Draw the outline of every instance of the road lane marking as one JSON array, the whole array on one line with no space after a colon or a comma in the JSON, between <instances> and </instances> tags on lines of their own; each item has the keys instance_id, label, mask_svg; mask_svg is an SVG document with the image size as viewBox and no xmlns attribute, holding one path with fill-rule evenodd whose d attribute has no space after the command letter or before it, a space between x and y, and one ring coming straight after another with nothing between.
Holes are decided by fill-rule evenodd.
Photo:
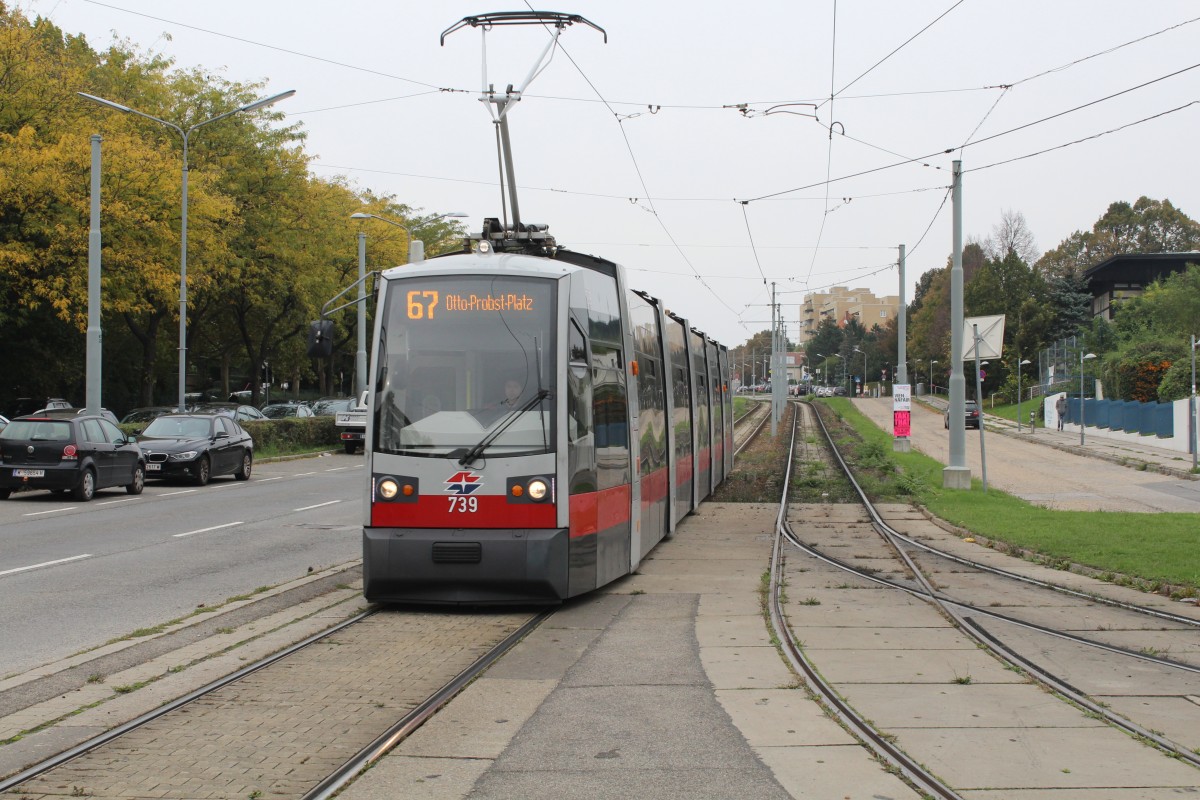
<instances>
[{"instance_id":1,"label":"road lane marking","mask_svg":"<svg viewBox=\"0 0 1200 800\"><path fill-rule=\"evenodd\" d=\"M332 468L325 470L326 472L339 471L351 468L349 467L344 466L342 467Z\"/></svg>"},{"instance_id":2,"label":"road lane marking","mask_svg":"<svg viewBox=\"0 0 1200 800\"><path fill-rule=\"evenodd\" d=\"M318 473L314 471L312 472L298 473L292 477L308 476L317 474Z\"/></svg>"},{"instance_id":3,"label":"road lane marking","mask_svg":"<svg viewBox=\"0 0 1200 800\"><path fill-rule=\"evenodd\" d=\"M127 498L105 501L97 504L100 505L105 505L117 503L121 503L128 502L140 499L139 497L129 497Z\"/></svg>"},{"instance_id":4,"label":"road lane marking","mask_svg":"<svg viewBox=\"0 0 1200 800\"><path fill-rule=\"evenodd\" d=\"M212 531L227 528L244 524L242 521L235 522L224 524L173 535L173 538L179 538Z\"/></svg>"},{"instance_id":5,"label":"road lane marking","mask_svg":"<svg viewBox=\"0 0 1200 800\"><path fill-rule=\"evenodd\" d=\"M196 492L196 489L188 489L174 492L160 494L159 497L164 497L177 495Z\"/></svg>"},{"instance_id":6,"label":"road lane marking","mask_svg":"<svg viewBox=\"0 0 1200 800\"><path fill-rule=\"evenodd\" d=\"M294 512L304 511L318 508L335 504L342 502L341 500L334 500L327 502L301 508L293 509Z\"/></svg>"},{"instance_id":7,"label":"road lane marking","mask_svg":"<svg viewBox=\"0 0 1200 800\"><path fill-rule=\"evenodd\" d=\"M75 510L79 507L64 507L62 508L52 509L43 511L26 513L22 516L34 516L72 510Z\"/></svg>"},{"instance_id":8,"label":"road lane marking","mask_svg":"<svg viewBox=\"0 0 1200 800\"><path fill-rule=\"evenodd\" d=\"M280 480L287 476L277 476L270 478L264 478L256 479L255 483L261 483Z\"/></svg>"},{"instance_id":9,"label":"road lane marking","mask_svg":"<svg viewBox=\"0 0 1200 800\"><path fill-rule=\"evenodd\" d=\"M12 574L54 565L70 562L91 557L91 554L80 555L32 565L0 571L0 576Z\"/></svg>"}]
</instances>

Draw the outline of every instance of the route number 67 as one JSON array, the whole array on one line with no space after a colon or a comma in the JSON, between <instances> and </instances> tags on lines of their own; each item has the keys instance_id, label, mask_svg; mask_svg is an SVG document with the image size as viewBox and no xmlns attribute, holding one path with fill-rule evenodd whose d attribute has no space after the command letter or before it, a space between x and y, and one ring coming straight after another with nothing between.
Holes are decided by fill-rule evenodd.
<instances>
[{"instance_id":1,"label":"route number 67","mask_svg":"<svg viewBox=\"0 0 1200 800\"><path fill-rule=\"evenodd\" d=\"M414 320L428 319L432 320L439 301L439 293L435 291L425 291L416 290L407 292L407 315L409 319Z\"/></svg>"},{"instance_id":2,"label":"route number 67","mask_svg":"<svg viewBox=\"0 0 1200 800\"><path fill-rule=\"evenodd\" d=\"M473 496L469 497L449 497L450 506L448 510L452 513L474 513L478 511L478 499Z\"/></svg>"}]
</instances>

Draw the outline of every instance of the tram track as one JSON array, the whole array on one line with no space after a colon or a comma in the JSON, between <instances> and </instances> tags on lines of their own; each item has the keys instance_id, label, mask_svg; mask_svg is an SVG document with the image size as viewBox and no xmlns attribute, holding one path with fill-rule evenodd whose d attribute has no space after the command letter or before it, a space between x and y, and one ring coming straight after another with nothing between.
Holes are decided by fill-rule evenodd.
<instances>
[{"instance_id":1,"label":"tram track","mask_svg":"<svg viewBox=\"0 0 1200 800\"><path fill-rule=\"evenodd\" d=\"M866 570L827 552L836 542L820 531L802 537L791 525L787 489L781 501L778 533L779 561L786 561L785 541L801 552L867 582L898 590L936 605L942 615L989 652L1090 715L1194 767L1200 766L1195 742L1181 743L1133 717L1134 702L1115 703L1113 695L1097 701L1088 693L1088 681L1112 693L1115 673L1154 670L1152 679L1179 688L1181 695L1194 696L1199 669L1194 646L1171 658L1162 657L1153 646L1138 647L1136 642L1177 635L1181 639L1200 626L1198 619L1068 586L977 561L897 531L865 494L818 415L828 452L851 484L866 514L862 527L869 526L878 536L879 546L865 548L861 538L855 539L852 559L871 563ZM1092 669L1076 674L1059 675L1045 663L1066 661L1045 643L1045 636L1116 659L1111 665L1097 666L1093 657L1084 657ZM987 605L1015 605L1006 586L1020 586L1023 602L1035 611L1039 601L1053 606L1058 625L1041 624L1012 612L1002 613ZM783 578L772 559L772 620L782 641L793 641L778 595ZM1105 616L1097 631L1085 636L1064 628L1071 617L1091 619L1103 612ZM838 717L853 720L853 709L843 709L839 692L831 685L818 692ZM815 686L825 683L818 669L800 654L788 656ZM859 733L878 756L892 761L886 737L881 745L870 725ZM1016 628L1044 637L1032 643L1023 640L1018 648L1008 642ZM891 762L915 782L923 778L911 776L907 764ZM931 786L919 785L935 796L953 796ZM1029 599L1031 592L1070 600ZM1135 639L1133 647L1116 643L1112 639ZM1121 666L1131 662L1145 663L1144 669ZM972 603L961 595L975 593L980 600ZM1121 690L1136 698L1137 685ZM998 589L988 586L993 577L1003 582ZM889 559L900 562L897 567L881 567ZM794 431L790 454L796 451ZM789 457L789 477L794 459ZM896 574L881 575L886 568Z\"/></svg>"},{"instance_id":2,"label":"tram track","mask_svg":"<svg viewBox=\"0 0 1200 800\"><path fill-rule=\"evenodd\" d=\"M410 639L415 631L423 631L423 651L431 657L421 662L374 663L342 688L348 697L300 711L299 718L322 729L331 724L326 712L336 712L370 697L385 697L379 683L431 685L428 693L420 697L410 694L377 705L404 705L404 713L382 722L378 714L356 715L376 718L330 739L328 733L297 743L284 758L264 758L240 785L221 784L226 797L245 797L271 793L312 799L329 797L410 735L459 692L551 614L550 610L507 619L498 631L495 614L449 614L371 606L341 622L282 649L0 780L0 793L35 799L60 795L63 785L99 798L138 796L149 788L136 786L137 775L155 775L159 796L189 796L202 785L210 792L219 776L247 773L238 751L245 751L246 737L230 736L229 752L206 744L203 750L204 771L214 782L211 786L195 783L198 769L190 740L214 737L217 729L254 732L254 715L267 716L273 728L257 731L254 738L292 738L296 724L264 710L262 696L282 692L281 703L294 709L307 698L326 694L330 682L346 672L349 651L387 649L389 641ZM753 439L769 417L769 406L759 404L734 422L742 448ZM322 762L337 761L298 782L292 773L319 753ZM451 654L470 650L470 664L452 656L441 668L430 664L440 653ZM477 626L487 641L465 641L457 632ZM228 711L242 705L248 713L240 720L229 719ZM437 635L449 618L456 627L441 641ZM183 742L175 751L158 744L173 739ZM203 721L219 712L225 716L221 723ZM295 675L306 675L311 684L295 683ZM336 757L327 752L334 741L339 745ZM196 731L191 738L183 730Z\"/></svg>"},{"instance_id":3,"label":"tram track","mask_svg":"<svg viewBox=\"0 0 1200 800\"><path fill-rule=\"evenodd\" d=\"M27 768L0 783L0 791L34 799L62 795L61 786L97 799L142 796L191 797L201 788L230 798L275 795L314 798L329 796L414 731L465 686L536 627L552 612L468 614L370 608L347 620L77 746Z\"/></svg>"}]
</instances>

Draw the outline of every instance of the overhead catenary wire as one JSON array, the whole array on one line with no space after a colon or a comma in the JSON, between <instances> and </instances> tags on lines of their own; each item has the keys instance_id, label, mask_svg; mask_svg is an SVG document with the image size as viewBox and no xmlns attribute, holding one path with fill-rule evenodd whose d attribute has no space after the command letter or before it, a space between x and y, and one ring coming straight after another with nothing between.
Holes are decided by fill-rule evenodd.
<instances>
[{"instance_id":1,"label":"overhead catenary wire","mask_svg":"<svg viewBox=\"0 0 1200 800\"><path fill-rule=\"evenodd\" d=\"M861 171L829 180L811 183L785 190L769 193L750 200L755 201L776 197L821 186L827 183L838 182L919 162L924 166L931 166L926 161L937 156L949 154L955 150L977 145L994 140L1099 104L1178 76L1200 67L1200 62L1125 89L1032 121L957 147L949 147L918 157Z\"/></svg>"}]
</instances>

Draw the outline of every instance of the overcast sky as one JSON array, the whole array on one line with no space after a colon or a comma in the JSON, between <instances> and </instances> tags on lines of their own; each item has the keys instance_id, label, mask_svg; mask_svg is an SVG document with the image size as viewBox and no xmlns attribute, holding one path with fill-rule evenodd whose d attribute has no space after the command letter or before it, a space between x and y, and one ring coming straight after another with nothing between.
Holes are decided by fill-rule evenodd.
<instances>
[{"instance_id":1,"label":"overcast sky","mask_svg":"<svg viewBox=\"0 0 1200 800\"><path fill-rule=\"evenodd\" d=\"M632 282L731 347L768 326L771 281L794 338L803 293L839 284L883 294L898 294L897 245L906 244L908 297L921 273L945 264L951 249L951 160L963 159L964 236L986 237L1006 209L1022 212L1042 252L1095 221L1112 201L1165 197L1195 219L1200 213L1196 136L1200 110L1200 5L1194 2L1107 0L753 0L739 3L606 0L534 7L584 15L609 35L576 24L562 35L561 48L510 114L522 221L547 223L560 244L623 263ZM529 8L519 3L275 0L176 2L157 0L15 0L24 13L44 16L102 49L116 36L174 59L179 67L202 66L234 82L264 82L263 96L293 88L298 94L276 107L304 127L316 175L337 176L429 212L462 211L475 232L484 216L501 216L493 126L480 96L483 34L468 27L439 44L440 33L469 14ZM487 77L498 88L522 82L548 41L541 27L508 27L487 34ZM347 258L355 257L357 222L346 221Z\"/></svg>"}]
</instances>

